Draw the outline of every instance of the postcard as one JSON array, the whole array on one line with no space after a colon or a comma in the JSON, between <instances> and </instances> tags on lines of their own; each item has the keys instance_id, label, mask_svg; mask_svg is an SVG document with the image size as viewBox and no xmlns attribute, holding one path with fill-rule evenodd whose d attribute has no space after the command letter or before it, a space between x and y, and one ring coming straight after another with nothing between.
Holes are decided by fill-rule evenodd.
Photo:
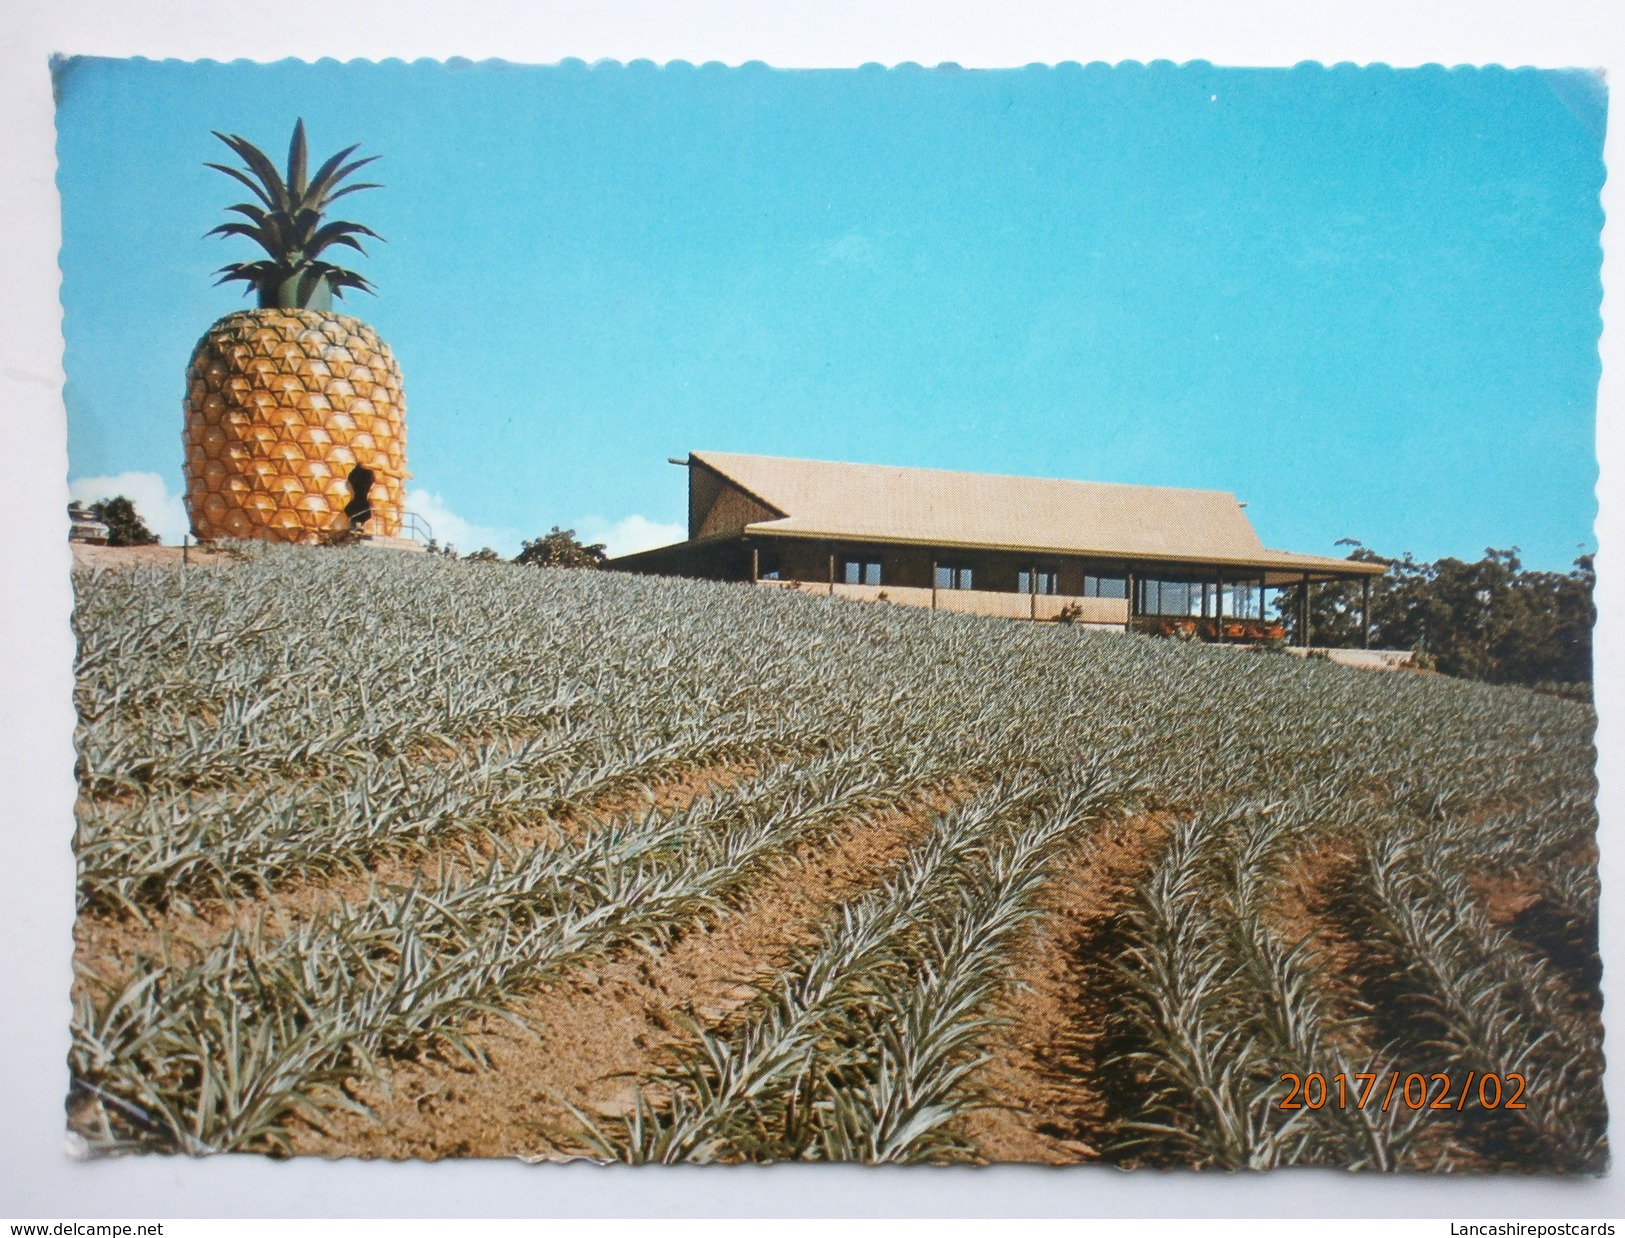
<instances>
[{"instance_id":1,"label":"postcard","mask_svg":"<svg viewBox=\"0 0 1625 1238\"><path fill-rule=\"evenodd\" d=\"M1597 1175L1606 1169L1592 650L1605 84L1592 70L1119 64L787 70L760 63L186 62L65 57L55 67L75 610L77 920L67 1129L82 1152L662 1163L850 1162Z\"/></svg>"}]
</instances>

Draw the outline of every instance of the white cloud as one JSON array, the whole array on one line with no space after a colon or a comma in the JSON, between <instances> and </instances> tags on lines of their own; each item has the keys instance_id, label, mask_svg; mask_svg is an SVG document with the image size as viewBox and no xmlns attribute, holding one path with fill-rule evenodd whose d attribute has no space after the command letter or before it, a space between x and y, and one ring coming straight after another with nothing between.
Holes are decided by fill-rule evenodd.
<instances>
[{"instance_id":1,"label":"white cloud","mask_svg":"<svg viewBox=\"0 0 1625 1238\"><path fill-rule=\"evenodd\" d=\"M519 553L521 538L513 529L483 526L468 521L454 513L439 495L423 489L407 489L406 508L427 523L435 540L442 545L451 545L464 555L485 547L493 548L508 559Z\"/></svg>"},{"instance_id":2,"label":"white cloud","mask_svg":"<svg viewBox=\"0 0 1625 1238\"><path fill-rule=\"evenodd\" d=\"M638 514L633 514L614 522L595 516L582 517L576 523L579 540L585 543L604 543L610 558L684 541L688 535L685 525L658 523Z\"/></svg>"},{"instance_id":3,"label":"white cloud","mask_svg":"<svg viewBox=\"0 0 1625 1238\"><path fill-rule=\"evenodd\" d=\"M80 478L69 482L70 497L86 505L120 496L128 498L143 521L164 543L178 545L190 529L182 496L170 494L163 476L150 472L125 472L116 475Z\"/></svg>"},{"instance_id":4,"label":"white cloud","mask_svg":"<svg viewBox=\"0 0 1625 1238\"><path fill-rule=\"evenodd\" d=\"M121 495L129 498L145 523L167 544L178 544L190 530L181 495L171 495L161 474L146 472L125 472L117 475L81 478L69 482L71 498L87 504ZM463 555L488 546L510 559L520 552L522 536L511 528L478 525L456 514L438 493L421 489L408 489L405 506L429 525L433 537L442 545L451 544ZM686 540L687 532L685 525L660 523L636 513L613 521L597 516L583 516L574 523L580 541L604 543L611 558ZM533 530L531 536L540 536L546 529Z\"/></svg>"}]
</instances>

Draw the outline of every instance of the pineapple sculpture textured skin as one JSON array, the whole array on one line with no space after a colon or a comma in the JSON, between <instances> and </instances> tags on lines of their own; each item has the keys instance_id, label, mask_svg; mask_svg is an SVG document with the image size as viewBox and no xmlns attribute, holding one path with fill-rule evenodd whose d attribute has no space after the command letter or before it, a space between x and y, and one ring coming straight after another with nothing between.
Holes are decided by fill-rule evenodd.
<instances>
[{"instance_id":1,"label":"pineapple sculpture textured skin","mask_svg":"<svg viewBox=\"0 0 1625 1238\"><path fill-rule=\"evenodd\" d=\"M400 371L388 347L361 320L325 311L268 308L233 313L217 321L199 342L188 369L185 406L186 502L193 532L199 539L242 538L311 543L340 539L351 527L345 508L352 498L351 472L358 464L375 474L367 499L372 513L363 530L374 537L400 535L405 485L405 410Z\"/></svg>"}]
</instances>

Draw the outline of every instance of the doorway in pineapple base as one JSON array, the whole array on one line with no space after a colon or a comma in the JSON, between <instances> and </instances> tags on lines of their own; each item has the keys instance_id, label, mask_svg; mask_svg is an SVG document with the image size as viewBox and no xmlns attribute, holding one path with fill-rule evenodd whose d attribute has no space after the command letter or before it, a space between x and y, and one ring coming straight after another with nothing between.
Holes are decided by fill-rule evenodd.
<instances>
[{"instance_id":1,"label":"doorway in pineapple base","mask_svg":"<svg viewBox=\"0 0 1625 1238\"><path fill-rule=\"evenodd\" d=\"M352 496L344 511L350 522L350 532L359 533L364 525L369 521L373 513L368 496L375 480L375 473L362 465L358 464L350 470L347 479Z\"/></svg>"}]
</instances>

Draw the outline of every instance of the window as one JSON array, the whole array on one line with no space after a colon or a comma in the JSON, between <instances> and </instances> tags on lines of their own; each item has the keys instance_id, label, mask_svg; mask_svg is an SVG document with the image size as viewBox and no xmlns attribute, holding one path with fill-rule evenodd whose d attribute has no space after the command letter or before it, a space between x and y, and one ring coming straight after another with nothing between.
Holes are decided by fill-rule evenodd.
<instances>
[{"instance_id":1,"label":"window","mask_svg":"<svg viewBox=\"0 0 1625 1238\"><path fill-rule=\"evenodd\" d=\"M758 552L758 579L776 581L782 579L782 570L780 554L776 551L764 550Z\"/></svg>"},{"instance_id":2,"label":"window","mask_svg":"<svg viewBox=\"0 0 1625 1238\"><path fill-rule=\"evenodd\" d=\"M882 581L882 565L879 560L863 558L850 558L842 560L842 572L841 579L843 583L854 585L880 585Z\"/></svg>"},{"instance_id":3,"label":"window","mask_svg":"<svg viewBox=\"0 0 1625 1238\"><path fill-rule=\"evenodd\" d=\"M1084 578L1084 596L1091 597L1122 599L1127 597L1126 580L1124 576L1103 576L1086 574Z\"/></svg>"},{"instance_id":4,"label":"window","mask_svg":"<svg viewBox=\"0 0 1625 1238\"><path fill-rule=\"evenodd\" d=\"M1140 614L1159 616L1192 616L1202 614L1203 586L1197 582L1163 580L1152 578L1143 578L1137 582L1137 608Z\"/></svg>"},{"instance_id":5,"label":"window","mask_svg":"<svg viewBox=\"0 0 1625 1238\"><path fill-rule=\"evenodd\" d=\"M1224 614L1229 618L1242 619L1263 619L1263 584L1258 581L1233 581L1225 580L1223 587Z\"/></svg>"},{"instance_id":6,"label":"window","mask_svg":"<svg viewBox=\"0 0 1625 1238\"><path fill-rule=\"evenodd\" d=\"M1018 592L1054 595L1060 592L1059 587L1058 572L1040 569L1035 572L1024 569L1018 572Z\"/></svg>"},{"instance_id":7,"label":"window","mask_svg":"<svg viewBox=\"0 0 1625 1238\"><path fill-rule=\"evenodd\" d=\"M1263 619L1263 584L1257 580L1225 580L1221 589L1215 582L1183 581L1152 578L1137 579L1135 593L1137 613L1150 616L1177 617L1213 617L1222 593L1223 613L1226 619Z\"/></svg>"},{"instance_id":8,"label":"window","mask_svg":"<svg viewBox=\"0 0 1625 1238\"><path fill-rule=\"evenodd\" d=\"M934 585L936 589L950 589L969 590L973 588L973 572L971 567L963 565L938 564L935 570Z\"/></svg>"}]
</instances>

